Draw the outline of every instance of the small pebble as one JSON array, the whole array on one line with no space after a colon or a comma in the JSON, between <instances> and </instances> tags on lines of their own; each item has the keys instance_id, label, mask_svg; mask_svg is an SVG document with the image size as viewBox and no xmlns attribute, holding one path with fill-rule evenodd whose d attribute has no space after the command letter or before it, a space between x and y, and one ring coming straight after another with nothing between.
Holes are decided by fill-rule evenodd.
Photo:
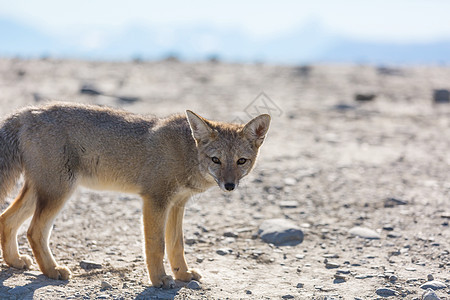
<instances>
[{"instance_id":1,"label":"small pebble","mask_svg":"<svg viewBox=\"0 0 450 300\"><path fill-rule=\"evenodd\" d=\"M197 264L198 263L202 263L204 261L204 257L200 256L197 256L196 259Z\"/></svg>"},{"instance_id":2,"label":"small pebble","mask_svg":"<svg viewBox=\"0 0 450 300\"><path fill-rule=\"evenodd\" d=\"M362 279L371 278L375 276L371 274L362 274L360 275L356 275L355 278L358 279Z\"/></svg>"},{"instance_id":3,"label":"small pebble","mask_svg":"<svg viewBox=\"0 0 450 300\"><path fill-rule=\"evenodd\" d=\"M107 283L109 282L103 281L101 283L101 289L110 289L112 288L111 284Z\"/></svg>"},{"instance_id":4,"label":"small pebble","mask_svg":"<svg viewBox=\"0 0 450 300\"><path fill-rule=\"evenodd\" d=\"M367 239L380 239L380 235L375 231L371 229L363 227L353 227L348 231L350 235L356 236Z\"/></svg>"},{"instance_id":5,"label":"small pebble","mask_svg":"<svg viewBox=\"0 0 450 300\"><path fill-rule=\"evenodd\" d=\"M284 296L283 294L282 299L294 299L294 296L289 294L285 295Z\"/></svg>"},{"instance_id":6,"label":"small pebble","mask_svg":"<svg viewBox=\"0 0 450 300\"><path fill-rule=\"evenodd\" d=\"M215 252L218 254L223 256L224 255L230 254L232 251L231 249L227 248L223 248L219 249Z\"/></svg>"},{"instance_id":7,"label":"small pebble","mask_svg":"<svg viewBox=\"0 0 450 300\"><path fill-rule=\"evenodd\" d=\"M429 281L433 281L434 280L434 276L432 274L428 274L427 276L427 280Z\"/></svg>"},{"instance_id":8,"label":"small pebble","mask_svg":"<svg viewBox=\"0 0 450 300\"><path fill-rule=\"evenodd\" d=\"M339 255L337 254L324 254L323 257L326 258L339 258Z\"/></svg>"},{"instance_id":9,"label":"small pebble","mask_svg":"<svg viewBox=\"0 0 450 300\"><path fill-rule=\"evenodd\" d=\"M279 202L279 206L282 208L297 208L299 204L298 203L297 201L291 201L287 200L285 201L281 201Z\"/></svg>"},{"instance_id":10,"label":"small pebble","mask_svg":"<svg viewBox=\"0 0 450 300\"><path fill-rule=\"evenodd\" d=\"M298 288L303 288L304 286L304 284L303 283L299 283L295 286Z\"/></svg>"},{"instance_id":11,"label":"small pebble","mask_svg":"<svg viewBox=\"0 0 450 300\"><path fill-rule=\"evenodd\" d=\"M396 291L388 288L380 288L376 290L376 294L383 297L394 296L396 295Z\"/></svg>"},{"instance_id":12,"label":"small pebble","mask_svg":"<svg viewBox=\"0 0 450 300\"><path fill-rule=\"evenodd\" d=\"M234 232L230 231L226 232L224 234L225 237L230 237L237 238L238 236L238 234Z\"/></svg>"},{"instance_id":13,"label":"small pebble","mask_svg":"<svg viewBox=\"0 0 450 300\"><path fill-rule=\"evenodd\" d=\"M80 263L80 267L85 270L97 269L101 269L102 267L103 266L99 263L94 262L92 261L82 260Z\"/></svg>"},{"instance_id":14,"label":"small pebble","mask_svg":"<svg viewBox=\"0 0 450 300\"><path fill-rule=\"evenodd\" d=\"M249 295L253 293L252 292L251 290L246 290L245 293Z\"/></svg>"},{"instance_id":15,"label":"small pebble","mask_svg":"<svg viewBox=\"0 0 450 300\"><path fill-rule=\"evenodd\" d=\"M334 274L334 278L340 280L344 280L344 281L348 278L344 275L339 273L335 273L337 274Z\"/></svg>"},{"instance_id":16,"label":"small pebble","mask_svg":"<svg viewBox=\"0 0 450 300\"><path fill-rule=\"evenodd\" d=\"M306 256L302 254L298 254L294 256L296 257L294 258L298 259L302 259Z\"/></svg>"},{"instance_id":17,"label":"small pebble","mask_svg":"<svg viewBox=\"0 0 450 300\"><path fill-rule=\"evenodd\" d=\"M185 286L189 289L191 289L196 290L201 289L201 285L198 281L194 280L192 280Z\"/></svg>"},{"instance_id":18,"label":"small pebble","mask_svg":"<svg viewBox=\"0 0 450 300\"><path fill-rule=\"evenodd\" d=\"M389 231L393 231L394 229L395 228L391 225L384 225L383 228L383 230Z\"/></svg>"},{"instance_id":19,"label":"small pebble","mask_svg":"<svg viewBox=\"0 0 450 300\"><path fill-rule=\"evenodd\" d=\"M325 266L327 269L332 269L341 267L340 266L340 264L335 263L331 262L327 262Z\"/></svg>"},{"instance_id":20,"label":"small pebble","mask_svg":"<svg viewBox=\"0 0 450 300\"><path fill-rule=\"evenodd\" d=\"M288 186L292 186L296 184L297 182L297 180L296 179L291 177L288 177L284 179L284 184Z\"/></svg>"},{"instance_id":21,"label":"small pebble","mask_svg":"<svg viewBox=\"0 0 450 300\"><path fill-rule=\"evenodd\" d=\"M389 281L393 282L397 281L398 277L396 275L392 275L390 276L389 277Z\"/></svg>"},{"instance_id":22,"label":"small pebble","mask_svg":"<svg viewBox=\"0 0 450 300\"><path fill-rule=\"evenodd\" d=\"M405 267L405 270L410 271L416 271L416 268L411 267L407 267L406 269Z\"/></svg>"}]
</instances>

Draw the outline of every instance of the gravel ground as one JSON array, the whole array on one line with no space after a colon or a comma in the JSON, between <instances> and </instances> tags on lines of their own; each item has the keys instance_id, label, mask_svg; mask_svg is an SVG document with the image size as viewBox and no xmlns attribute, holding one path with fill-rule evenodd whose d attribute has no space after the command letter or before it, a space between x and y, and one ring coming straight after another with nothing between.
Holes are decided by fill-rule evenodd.
<instances>
[{"instance_id":1,"label":"gravel ground","mask_svg":"<svg viewBox=\"0 0 450 300\"><path fill-rule=\"evenodd\" d=\"M57 260L71 269L74 276L70 281L49 280L35 266L29 271L14 270L3 263L0 270L0 299L304 299L421 299L425 292L443 299L450 299L450 103L433 104L433 89L450 89L450 66L380 67L356 65L273 66L264 64L184 63L174 61L114 63L59 60L0 59L0 112L2 116L24 105L41 103L48 99L108 105L135 112L162 116L190 109L210 119L247 121L252 114L271 112L273 121L256 168L234 193L223 193L217 186L189 201L184 222L187 263L203 274L202 282L181 283L173 290L155 289L149 283L142 253L141 200L135 195L78 189L56 220L51 238L51 247ZM294 233L299 240L280 246L261 240L260 224L271 219L280 219L292 228L279 233L278 238ZM18 235L21 253L32 254L25 237L26 223Z\"/></svg>"}]
</instances>

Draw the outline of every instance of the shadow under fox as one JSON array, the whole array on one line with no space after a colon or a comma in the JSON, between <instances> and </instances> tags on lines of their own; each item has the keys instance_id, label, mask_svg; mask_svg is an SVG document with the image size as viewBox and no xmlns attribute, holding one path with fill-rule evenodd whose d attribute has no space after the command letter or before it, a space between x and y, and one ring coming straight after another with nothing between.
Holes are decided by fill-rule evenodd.
<instances>
[{"instance_id":1,"label":"shadow under fox","mask_svg":"<svg viewBox=\"0 0 450 300\"><path fill-rule=\"evenodd\" d=\"M231 191L237 187L241 178L248 174L253 167L260 147L268 130L270 115L260 115L244 125L215 122L207 120L188 110L185 115L175 115L164 119L150 118L104 107L58 103L45 106L25 108L10 116L0 124L0 201L4 200L20 176L24 175L24 185L15 200L0 216L1 245L5 262L10 266L21 269L28 268L32 265L31 257L19 254L17 242L17 230L24 221L33 216L27 235L37 263L44 274L51 278L67 280L72 276L68 268L57 264L49 248L49 237L54 219L76 187L82 185L92 188L114 190L139 194L143 200L143 219L146 262L152 284L157 287L174 288L174 279L164 271L163 261L165 248L176 280L186 281L201 279L199 273L188 268L184 255L182 224L185 204L192 195L205 191L216 183L224 190Z\"/></svg>"}]
</instances>

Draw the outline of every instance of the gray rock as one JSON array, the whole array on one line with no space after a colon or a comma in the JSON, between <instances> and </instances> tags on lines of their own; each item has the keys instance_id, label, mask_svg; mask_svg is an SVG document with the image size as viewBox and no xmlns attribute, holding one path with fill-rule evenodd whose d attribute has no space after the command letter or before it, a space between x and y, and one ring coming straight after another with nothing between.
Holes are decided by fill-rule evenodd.
<instances>
[{"instance_id":1,"label":"gray rock","mask_svg":"<svg viewBox=\"0 0 450 300\"><path fill-rule=\"evenodd\" d=\"M393 282L397 281L398 277L396 275L392 275L390 276L389 277L389 281Z\"/></svg>"},{"instance_id":2,"label":"gray rock","mask_svg":"<svg viewBox=\"0 0 450 300\"><path fill-rule=\"evenodd\" d=\"M442 289L448 287L443 282L436 280L432 280L434 281L429 281L421 285L420 288L425 289L430 289L428 288L435 290Z\"/></svg>"},{"instance_id":3,"label":"gray rock","mask_svg":"<svg viewBox=\"0 0 450 300\"><path fill-rule=\"evenodd\" d=\"M424 300L440 300L440 299L432 289L427 289L423 294L421 299Z\"/></svg>"},{"instance_id":4,"label":"gray rock","mask_svg":"<svg viewBox=\"0 0 450 300\"><path fill-rule=\"evenodd\" d=\"M286 201L281 201L279 202L279 206L282 208L297 208L298 206L298 202L293 200L288 200Z\"/></svg>"},{"instance_id":5,"label":"gray rock","mask_svg":"<svg viewBox=\"0 0 450 300\"><path fill-rule=\"evenodd\" d=\"M84 260L80 262L80 266L81 268L86 270L97 269L101 269L102 267L103 266L99 263L94 262L85 260Z\"/></svg>"},{"instance_id":6,"label":"gray rock","mask_svg":"<svg viewBox=\"0 0 450 300\"><path fill-rule=\"evenodd\" d=\"M356 226L358 227L354 227L349 230L349 234L355 236L361 237L367 239L380 239L380 235L375 231L371 229L364 227L360 227Z\"/></svg>"},{"instance_id":7,"label":"gray rock","mask_svg":"<svg viewBox=\"0 0 450 300\"><path fill-rule=\"evenodd\" d=\"M428 274L427 276L427 280L429 281L433 281L434 280L434 276L432 274Z\"/></svg>"},{"instance_id":8,"label":"gray rock","mask_svg":"<svg viewBox=\"0 0 450 300\"><path fill-rule=\"evenodd\" d=\"M259 226L258 234L263 241L279 246L288 245L296 245L302 242L304 235L302 230L290 221L285 219L270 219L265 221Z\"/></svg>"},{"instance_id":9,"label":"gray rock","mask_svg":"<svg viewBox=\"0 0 450 300\"><path fill-rule=\"evenodd\" d=\"M450 103L450 91L445 89L436 89L438 90L434 90L433 99L435 103Z\"/></svg>"},{"instance_id":10,"label":"gray rock","mask_svg":"<svg viewBox=\"0 0 450 300\"><path fill-rule=\"evenodd\" d=\"M344 282L347 278L346 276L340 273L336 273L335 275L334 273L334 278L340 280L344 280Z\"/></svg>"},{"instance_id":11,"label":"gray rock","mask_svg":"<svg viewBox=\"0 0 450 300\"><path fill-rule=\"evenodd\" d=\"M383 297L395 296L396 295L396 291L388 288L380 288L376 290L376 294Z\"/></svg>"},{"instance_id":12,"label":"gray rock","mask_svg":"<svg viewBox=\"0 0 450 300\"><path fill-rule=\"evenodd\" d=\"M228 248L223 248L219 249L215 252L218 254L223 256L224 255L230 254L232 251L232 249Z\"/></svg>"},{"instance_id":13,"label":"gray rock","mask_svg":"<svg viewBox=\"0 0 450 300\"><path fill-rule=\"evenodd\" d=\"M304 286L304 284L303 283L299 283L295 286L298 288L303 288Z\"/></svg>"},{"instance_id":14,"label":"gray rock","mask_svg":"<svg viewBox=\"0 0 450 300\"><path fill-rule=\"evenodd\" d=\"M283 299L292 299L296 298L292 295L288 294L287 295L283 295L282 298Z\"/></svg>"},{"instance_id":15,"label":"gray rock","mask_svg":"<svg viewBox=\"0 0 450 300\"><path fill-rule=\"evenodd\" d=\"M101 289L105 290L106 289L111 289L112 287L112 285L105 281L102 281L101 284Z\"/></svg>"},{"instance_id":16,"label":"gray rock","mask_svg":"<svg viewBox=\"0 0 450 300\"><path fill-rule=\"evenodd\" d=\"M386 198L384 202L384 207L394 207L400 205L407 205L408 203L409 202L400 199L389 197L390 198Z\"/></svg>"},{"instance_id":17,"label":"gray rock","mask_svg":"<svg viewBox=\"0 0 450 300\"><path fill-rule=\"evenodd\" d=\"M192 280L185 286L189 289L197 290L202 288L200 283L199 282L195 280Z\"/></svg>"},{"instance_id":18,"label":"gray rock","mask_svg":"<svg viewBox=\"0 0 450 300\"><path fill-rule=\"evenodd\" d=\"M340 266L340 264L331 262L326 262L325 267L328 269L332 269L341 267Z\"/></svg>"},{"instance_id":19,"label":"gray rock","mask_svg":"<svg viewBox=\"0 0 450 300\"><path fill-rule=\"evenodd\" d=\"M10 293L8 294L17 295L24 294L29 292L31 291L27 288L22 286L18 286L8 291Z\"/></svg>"},{"instance_id":20,"label":"gray rock","mask_svg":"<svg viewBox=\"0 0 450 300\"><path fill-rule=\"evenodd\" d=\"M250 295L251 293L252 295L252 291L250 290L246 290L246 292L245 290L246 294Z\"/></svg>"},{"instance_id":21,"label":"gray rock","mask_svg":"<svg viewBox=\"0 0 450 300\"><path fill-rule=\"evenodd\" d=\"M370 93L357 93L359 94L355 94L355 100L361 102L366 102L374 100L376 98L376 94Z\"/></svg>"},{"instance_id":22,"label":"gray rock","mask_svg":"<svg viewBox=\"0 0 450 300\"><path fill-rule=\"evenodd\" d=\"M238 234L234 232L230 231L228 231L224 233L225 238L226 237L230 237L237 238L238 236Z\"/></svg>"}]
</instances>

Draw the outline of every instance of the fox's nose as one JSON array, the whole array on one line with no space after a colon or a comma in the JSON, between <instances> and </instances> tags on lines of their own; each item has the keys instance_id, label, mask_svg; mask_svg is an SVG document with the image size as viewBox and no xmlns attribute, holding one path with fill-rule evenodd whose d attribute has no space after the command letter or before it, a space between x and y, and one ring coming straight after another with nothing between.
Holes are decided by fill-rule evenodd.
<instances>
[{"instance_id":1,"label":"fox's nose","mask_svg":"<svg viewBox=\"0 0 450 300\"><path fill-rule=\"evenodd\" d=\"M235 189L235 184L233 183L225 183L225 184L224 186L227 191L231 191Z\"/></svg>"}]
</instances>

